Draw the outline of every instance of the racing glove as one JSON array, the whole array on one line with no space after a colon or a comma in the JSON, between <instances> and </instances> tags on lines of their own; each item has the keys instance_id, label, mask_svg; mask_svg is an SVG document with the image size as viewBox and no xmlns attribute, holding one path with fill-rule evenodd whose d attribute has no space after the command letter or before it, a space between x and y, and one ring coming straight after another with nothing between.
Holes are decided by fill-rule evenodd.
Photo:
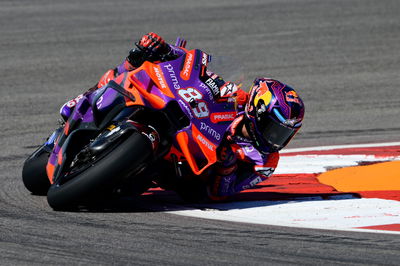
<instances>
[{"instance_id":1,"label":"racing glove","mask_svg":"<svg viewBox=\"0 0 400 266\"><path fill-rule=\"evenodd\" d=\"M149 54L150 55L161 55L169 53L170 49L170 48L164 40L163 38L156 34L152 32L149 33L144 35L141 39L136 45L139 49L140 50L145 52Z\"/></svg>"},{"instance_id":2,"label":"racing glove","mask_svg":"<svg viewBox=\"0 0 400 266\"><path fill-rule=\"evenodd\" d=\"M152 32L146 34L142 37L138 43L136 43L137 49L132 49L127 57L125 61L122 65L122 67L129 71L141 66L146 60L153 61L159 61L159 60L163 61L163 58L169 56L171 49L169 45L158 35ZM117 71L120 72L120 70Z\"/></svg>"}]
</instances>

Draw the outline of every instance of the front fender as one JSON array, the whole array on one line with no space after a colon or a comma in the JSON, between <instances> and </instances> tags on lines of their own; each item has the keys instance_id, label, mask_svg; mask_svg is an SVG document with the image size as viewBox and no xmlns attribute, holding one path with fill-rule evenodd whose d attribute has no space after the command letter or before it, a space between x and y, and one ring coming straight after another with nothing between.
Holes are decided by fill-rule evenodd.
<instances>
[{"instance_id":1,"label":"front fender","mask_svg":"<svg viewBox=\"0 0 400 266\"><path fill-rule=\"evenodd\" d=\"M135 131L137 130L134 125L126 121L115 121L99 134L99 130L95 129L87 130L89 129L78 129L72 132L67 138L59 150L53 150L52 154L55 158L51 161L56 162L52 180L49 178L52 183L62 178L64 172L68 171L68 168L80 153L84 152L92 156L96 156L106 150L111 149L113 145L119 143L131 135Z\"/></svg>"},{"instance_id":2,"label":"front fender","mask_svg":"<svg viewBox=\"0 0 400 266\"><path fill-rule=\"evenodd\" d=\"M51 183L58 179L60 175L63 171L66 165L71 162L73 158L81 148L85 146L89 142L91 137L95 136L98 131L97 129L76 129L68 135L64 134L60 136L53 149L49 157L49 160L46 169L47 175Z\"/></svg>"}]
</instances>

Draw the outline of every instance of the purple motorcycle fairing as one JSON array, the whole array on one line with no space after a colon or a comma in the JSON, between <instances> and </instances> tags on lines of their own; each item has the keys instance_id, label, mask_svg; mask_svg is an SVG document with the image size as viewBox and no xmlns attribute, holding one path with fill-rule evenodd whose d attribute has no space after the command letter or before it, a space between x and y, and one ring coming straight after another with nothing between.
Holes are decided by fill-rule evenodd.
<instances>
[{"instance_id":1,"label":"purple motorcycle fairing","mask_svg":"<svg viewBox=\"0 0 400 266\"><path fill-rule=\"evenodd\" d=\"M231 121L223 121L216 123L211 120L212 115L218 113L236 113L235 104L233 101L216 101L212 91L200 78L203 62L201 59L209 56L200 50L195 50L194 63L192 67L189 80L184 80L181 76L181 70L185 61L185 56L181 56L174 60L157 64L161 70L167 86L174 96L172 97L167 96L163 91L158 88L145 71L140 71L134 75L137 80L154 95L160 97L164 102L177 101L182 110L190 120L190 125L177 132L186 131L190 137L193 125L217 147L220 143Z\"/></svg>"},{"instance_id":2,"label":"purple motorcycle fairing","mask_svg":"<svg viewBox=\"0 0 400 266\"><path fill-rule=\"evenodd\" d=\"M190 120L189 125L178 130L177 134L185 132L188 137L187 147L202 171L210 164L210 156L216 159L216 148L220 144L227 129L236 114L234 101L216 101L213 92L200 78L208 61L204 60L208 55L199 50L185 51L175 60L157 64L147 63L149 67L136 70L122 74L108 84L97 90L82 97L77 103L65 126L64 131L56 141L48 162L48 176L52 183L61 171L67 155L66 151L69 147L70 136L81 129L99 131L99 117L106 114L117 105L125 109L130 98L140 97L141 101L133 100L134 105L144 105L152 109L162 110L167 107L168 103L174 101L178 103L181 109ZM153 103L143 95L136 93L134 97L130 88L134 89L130 80L130 75L134 76L144 90L153 95L157 96L165 105L155 107ZM190 52L193 56L189 78L183 79L181 73L185 63L186 55ZM230 114L232 119L212 120L212 114ZM173 145L179 149L179 143L174 139ZM115 84L118 88L112 87L111 83ZM150 75L145 71L149 71ZM128 95L133 97L126 97Z\"/></svg>"}]
</instances>

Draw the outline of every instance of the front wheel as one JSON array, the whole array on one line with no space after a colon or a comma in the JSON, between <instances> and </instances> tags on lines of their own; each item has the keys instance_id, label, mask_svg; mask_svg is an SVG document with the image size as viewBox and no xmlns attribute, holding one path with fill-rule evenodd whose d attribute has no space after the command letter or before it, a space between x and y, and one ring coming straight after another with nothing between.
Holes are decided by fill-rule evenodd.
<instances>
[{"instance_id":1,"label":"front wheel","mask_svg":"<svg viewBox=\"0 0 400 266\"><path fill-rule=\"evenodd\" d=\"M53 209L58 210L74 208L83 201L100 195L113 187L116 183L119 180L136 169L149 159L152 154L152 148L149 140L141 134L136 131L125 140L120 143L105 155L99 159L94 161L88 162L89 165L71 179L66 172L61 180L69 180L63 183L59 180L52 185L48 191L47 196L48 203Z\"/></svg>"},{"instance_id":2,"label":"front wheel","mask_svg":"<svg viewBox=\"0 0 400 266\"><path fill-rule=\"evenodd\" d=\"M32 194L37 195L46 195L47 192L50 186L50 182L47 176L46 171L46 166L49 156L49 152L45 151L43 145L27 159L24 163L22 173L22 178L24 185Z\"/></svg>"}]
</instances>

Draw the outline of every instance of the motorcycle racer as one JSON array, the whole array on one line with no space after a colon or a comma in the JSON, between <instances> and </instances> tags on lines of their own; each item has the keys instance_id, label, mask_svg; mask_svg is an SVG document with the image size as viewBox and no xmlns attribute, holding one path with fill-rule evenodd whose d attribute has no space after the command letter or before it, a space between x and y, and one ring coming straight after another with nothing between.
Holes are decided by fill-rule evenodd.
<instances>
[{"instance_id":1,"label":"motorcycle racer","mask_svg":"<svg viewBox=\"0 0 400 266\"><path fill-rule=\"evenodd\" d=\"M278 164L279 158L279 150L286 146L301 127L304 114L304 105L300 97L291 87L276 80L265 78L256 78L248 94L210 71L205 71L206 78L212 78L214 82L220 91L217 101L230 98L235 100L239 111L236 117L228 128L220 145L217 149L217 161L214 166L201 177L204 182L192 182L196 177L187 170L182 178L178 177L171 183L165 185L164 181L175 175L175 170L170 167L166 166L159 178L159 185L176 190L180 195L189 200L200 200L207 198L214 200L222 200L241 191L252 187L271 176ZM133 70L139 67L146 61L157 63L172 60L184 53L179 47L168 44L157 34L151 32L144 35L121 64L114 68L109 70L100 78L99 82L87 92L100 88L122 73ZM76 103L76 99L68 102L61 109L61 114L65 119L69 116Z\"/></svg>"},{"instance_id":2,"label":"motorcycle racer","mask_svg":"<svg viewBox=\"0 0 400 266\"><path fill-rule=\"evenodd\" d=\"M246 102L244 110L239 113L228 129L224 140L218 150L218 161L215 166L215 174L213 180L209 188L209 196L213 199L222 199L246 189L253 187L257 184L267 179L275 170L278 164L279 158L279 151L286 146L301 127L304 114L304 105L301 99L292 88L276 80L265 78L256 78L248 95L238 95L246 98Z\"/></svg>"},{"instance_id":3,"label":"motorcycle racer","mask_svg":"<svg viewBox=\"0 0 400 266\"><path fill-rule=\"evenodd\" d=\"M230 97L235 97L238 104L239 110L236 117L228 128L220 145L217 149L217 161L210 170L200 178L205 182L198 182L194 176L186 171L185 178L178 180L171 188L176 191L185 199L191 201L202 201L208 198L215 201L223 200L246 189L252 188L272 175L278 165L279 157L279 151L288 144L301 127L304 114L304 103L295 91L291 87L276 80L265 78L256 78L248 94L240 89ZM168 171L164 169L165 173L172 175L172 170Z\"/></svg>"}]
</instances>

